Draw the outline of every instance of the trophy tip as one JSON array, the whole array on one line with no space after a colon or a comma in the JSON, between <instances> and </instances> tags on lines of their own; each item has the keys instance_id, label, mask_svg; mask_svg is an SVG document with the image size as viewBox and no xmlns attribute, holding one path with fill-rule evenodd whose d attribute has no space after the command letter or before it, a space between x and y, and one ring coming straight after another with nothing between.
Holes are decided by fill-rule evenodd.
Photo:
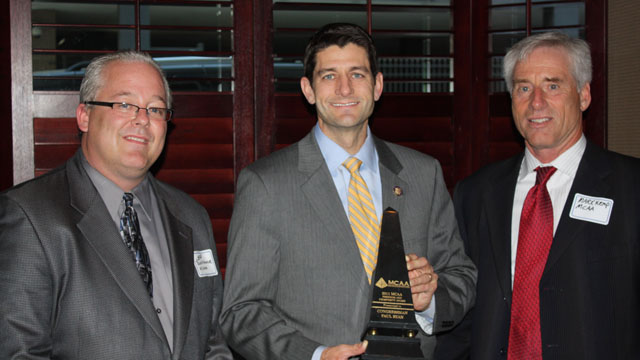
<instances>
[{"instance_id":1,"label":"trophy tip","mask_svg":"<svg viewBox=\"0 0 640 360\"><path fill-rule=\"evenodd\" d=\"M394 214L398 212L397 211L391 207L387 207L384 211L384 213L390 213Z\"/></svg>"}]
</instances>

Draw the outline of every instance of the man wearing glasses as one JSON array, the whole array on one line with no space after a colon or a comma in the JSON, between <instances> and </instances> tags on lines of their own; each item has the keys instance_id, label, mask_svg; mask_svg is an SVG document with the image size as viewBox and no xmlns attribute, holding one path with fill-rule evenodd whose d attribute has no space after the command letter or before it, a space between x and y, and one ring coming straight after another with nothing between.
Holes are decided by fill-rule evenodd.
<instances>
[{"instance_id":1,"label":"man wearing glasses","mask_svg":"<svg viewBox=\"0 0 640 360\"><path fill-rule=\"evenodd\" d=\"M130 51L100 56L88 65L80 90L80 103L76 111L77 124L82 134L80 150L61 167L39 178L17 186L0 195L0 354L0 358L131 359L232 359L218 328L217 319L221 303L222 285L210 221L206 211L186 194L155 179L148 171L162 151L168 124L172 117L170 88L158 65L146 54Z\"/></svg>"}]
</instances>

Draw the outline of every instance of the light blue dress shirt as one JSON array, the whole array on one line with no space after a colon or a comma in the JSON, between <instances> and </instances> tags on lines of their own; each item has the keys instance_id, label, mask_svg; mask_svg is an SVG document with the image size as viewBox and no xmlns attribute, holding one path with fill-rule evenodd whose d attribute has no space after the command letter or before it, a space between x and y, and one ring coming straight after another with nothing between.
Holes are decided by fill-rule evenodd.
<instances>
[{"instance_id":1,"label":"light blue dress shirt","mask_svg":"<svg viewBox=\"0 0 640 360\"><path fill-rule=\"evenodd\" d=\"M382 216L382 189L378 154L369 128L367 128L367 136L364 143L360 149L355 155L351 155L339 145L325 135L316 123L313 129L314 135L337 190L339 196L346 214L348 218L348 189L351 176L349 172L342 164L344 161L353 156L362 161L362 164L359 170L362 177L366 183L373 200L378 220L380 223ZM423 330L428 334L432 333L435 310L435 297L433 297L429 307L424 311L420 313L416 312L416 320ZM326 346L320 346L315 351L311 360L319 360Z\"/></svg>"},{"instance_id":2,"label":"light blue dress shirt","mask_svg":"<svg viewBox=\"0 0 640 360\"><path fill-rule=\"evenodd\" d=\"M341 164L352 156L340 146L326 136L317 125L313 128L315 137L333 180L344 208L345 212L348 217L348 189L351 176L349 171ZM380 223L382 215L382 204L381 181L377 151L369 130L367 128L367 137L364 143L358 152L353 156L362 161L359 171L362 177L366 183L373 200L378 220Z\"/></svg>"}]
</instances>

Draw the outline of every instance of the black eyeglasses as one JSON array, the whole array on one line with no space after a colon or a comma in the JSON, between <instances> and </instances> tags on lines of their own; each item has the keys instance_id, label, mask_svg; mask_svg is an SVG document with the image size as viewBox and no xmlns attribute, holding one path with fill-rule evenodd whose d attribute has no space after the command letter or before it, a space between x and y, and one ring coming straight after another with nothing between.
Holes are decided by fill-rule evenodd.
<instances>
[{"instance_id":1,"label":"black eyeglasses","mask_svg":"<svg viewBox=\"0 0 640 360\"><path fill-rule=\"evenodd\" d=\"M157 107L149 107L145 108L140 106L123 102L113 102L91 101L85 101L84 105L92 105L109 107L115 110L124 116L130 116L133 120L138 115L139 110L145 110L149 119L159 121L168 121L172 120L174 110L172 109Z\"/></svg>"}]
</instances>

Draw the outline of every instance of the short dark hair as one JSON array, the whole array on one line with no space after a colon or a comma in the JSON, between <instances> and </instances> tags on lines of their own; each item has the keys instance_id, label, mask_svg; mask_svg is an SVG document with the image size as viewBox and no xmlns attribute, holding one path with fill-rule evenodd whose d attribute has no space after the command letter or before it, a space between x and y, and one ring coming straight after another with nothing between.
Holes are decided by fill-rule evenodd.
<instances>
[{"instance_id":1,"label":"short dark hair","mask_svg":"<svg viewBox=\"0 0 640 360\"><path fill-rule=\"evenodd\" d=\"M357 25L346 23L332 23L324 26L315 33L311 38L305 50L304 61L304 76L308 78L311 83L313 80L313 74L316 63L316 56L318 52L333 45L337 45L341 48L351 43L361 47L365 49L368 55L370 70L374 79L378 72L378 67L376 51L372 38L366 31Z\"/></svg>"}]
</instances>

